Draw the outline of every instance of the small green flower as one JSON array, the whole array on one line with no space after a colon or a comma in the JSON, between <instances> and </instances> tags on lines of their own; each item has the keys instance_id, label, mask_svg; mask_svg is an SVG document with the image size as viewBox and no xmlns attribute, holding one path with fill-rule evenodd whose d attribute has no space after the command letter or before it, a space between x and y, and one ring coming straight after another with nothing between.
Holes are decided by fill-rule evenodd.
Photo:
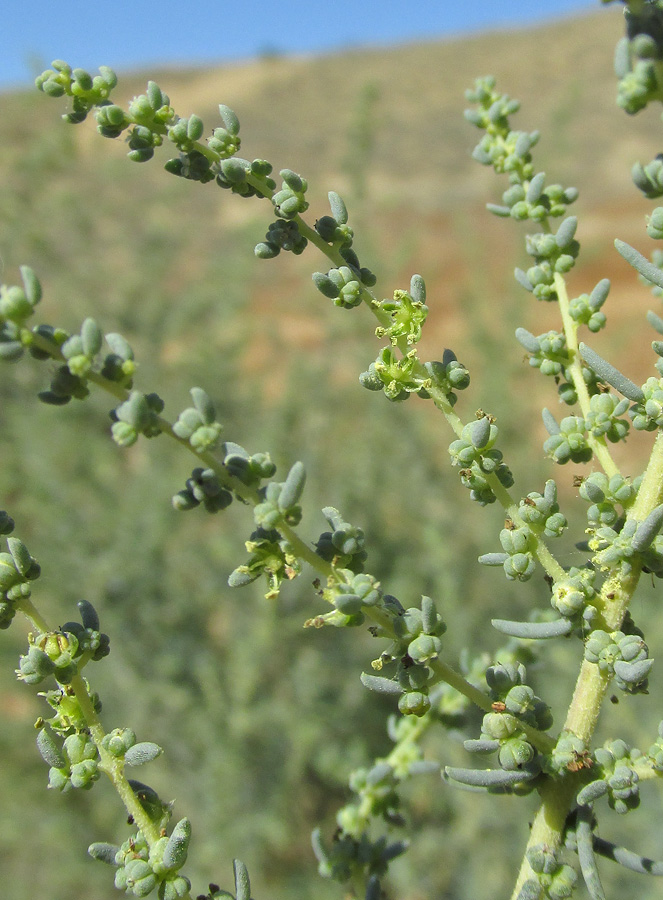
<instances>
[{"instance_id":1,"label":"small green flower","mask_svg":"<svg viewBox=\"0 0 663 900\"><path fill-rule=\"evenodd\" d=\"M544 443L543 448L545 453L554 461L560 464L565 464L571 461L575 463L587 462L592 458L593 452L587 441L587 426L583 417L569 416L562 419L557 433L551 435Z\"/></svg>"},{"instance_id":2,"label":"small green flower","mask_svg":"<svg viewBox=\"0 0 663 900\"><path fill-rule=\"evenodd\" d=\"M415 690L407 692L401 695L398 702L399 711L404 715L410 715L420 717L426 714L431 707L430 699L427 693Z\"/></svg>"},{"instance_id":3,"label":"small green flower","mask_svg":"<svg viewBox=\"0 0 663 900\"><path fill-rule=\"evenodd\" d=\"M652 431L663 426L663 378L649 377L642 387L644 398L641 402L634 404L629 411L634 427L638 430Z\"/></svg>"},{"instance_id":4,"label":"small green flower","mask_svg":"<svg viewBox=\"0 0 663 900\"><path fill-rule=\"evenodd\" d=\"M595 759L607 784L608 801L610 806L618 813L623 814L638 807L640 802L639 787L639 777L637 771L638 764L644 760L643 754L636 748L630 748L623 740L607 741L604 746L595 750Z\"/></svg>"},{"instance_id":5,"label":"small green flower","mask_svg":"<svg viewBox=\"0 0 663 900\"><path fill-rule=\"evenodd\" d=\"M253 581L262 575L266 578L268 590L265 596L269 599L275 599L279 594L281 585L284 581L293 579L301 572L301 562L293 552L288 542L280 538L278 532L258 528L245 545L250 556L248 561L234 570L229 577L228 582L231 587L240 587Z\"/></svg>"},{"instance_id":6,"label":"small green flower","mask_svg":"<svg viewBox=\"0 0 663 900\"><path fill-rule=\"evenodd\" d=\"M407 344L410 345L418 342L422 335L422 328L428 313L428 308L423 301L414 299L408 292L401 290L396 290L392 301L383 300L375 306L389 314L394 324L388 327L377 327L376 334L379 338L387 336L393 345L396 345L401 338L405 338ZM425 288L422 293L425 297Z\"/></svg>"},{"instance_id":7,"label":"small green flower","mask_svg":"<svg viewBox=\"0 0 663 900\"><path fill-rule=\"evenodd\" d=\"M82 733L74 733L65 738L62 748L63 766L53 766L49 771L49 788L66 791L75 788L90 789L100 776L98 765L99 760L97 748L89 735Z\"/></svg>"},{"instance_id":8,"label":"small green flower","mask_svg":"<svg viewBox=\"0 0 663 900\"><path fill-rule=\"evenodd\" d=\"M147 395L137 391L132 391L128 399L111 411L110 416L113 423L111 429L113 438L118 445L124 447L129 446L136 442L140 434L150 438L160 435L162 431L158 418L164 407L164 403L158 395L153 393Z\"/></svg>"},{"instance_id":9,"label":"small green flower","mask_svg":"<svg viewBox=\"0 0 663 900\"><path fill-rule=\"evenodd\" d=\"M305 212L309 205L304 196L308 186L306 180L291 170L285 169L280 172L283 182L282 188L272 196L272 202L278 217L288 220L293 219L298 215Z\"/></svg>"},{"instance_id":10,"label":"small green flower","mask_svg":"<svg viewBox=\"0 0 663 900\"><path fill-rule=\"evenodd\" d=\"M255 248L255 255L259 258L265 259L277 257L281 250L290 251L299 256L307 246L308 241L300 232L296 222L278 219L269 226L264 242L257 244Z\"/></svg>"}]
</instances>

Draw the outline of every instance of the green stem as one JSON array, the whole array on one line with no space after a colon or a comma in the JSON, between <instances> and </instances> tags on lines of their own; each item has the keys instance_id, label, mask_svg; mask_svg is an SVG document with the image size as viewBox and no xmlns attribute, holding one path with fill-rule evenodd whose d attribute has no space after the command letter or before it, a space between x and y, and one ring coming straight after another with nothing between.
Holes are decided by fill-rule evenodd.
<instances>
[{"instance_id":1,"label":"green stem","mask_svg":"<svg viewBox=\"0 0 663 900\"><path fill-rule=\"evenodd\" d=\"M567 346L572 358L569 370L583 416L587 417L590 410L590 397L587 385L582 374L582 366L577 337L578 323L573 320L569 311L569 301L565 279L561 274L555 273L554 280ZM618 474L619 470L609 451L604 437L596 437L589 432L587 440L595 456L608 477Z\"/></svg>"},{"instance_id":2,"label":"green stem","mask_svg":"<svg viewBox=\"0 0 663 900\"><path fill-rule=\"evenodd\" d=\"M81 674L76 674L70 683L97 749L101 760L100 768L107 774L125 807L129 815L151 848L161 838L159 824L151 821L130 785L124 773L124 761L113 756L103 747L102 743L105 733L102 725L92 703L84 678Z\"/></svg>"},{"instance_id":3,"label":"green stem","mask_svg":"<svg viewBox=\"0 0 663 900\"><path fill-rule=\"evenodd\" d=\"M79 672L71 679L70 686L73 691L84 719L96 746L101 760L101 769L108 775L126 808L150 846L160 838L158 826L150 820L124 775L124 762L112 756L102 745L105 732L92 702L84 677ZM51 630L30 599L25 599L17 606L42 634Z\"/></svg>"},{"instance_id":4,"label":"green stem","mask_svg":"<svg viewBox=\"0 0 663 900\"><path fill-rule=\"evenodd\" d=\"M650 457L635 501L628 513L628 518L640 522L644 521L651 511L663 501L663 432L659 431Z\"/></svg>"},{"instance_id":5,"label":"green stem","mask_svg":"<svg viewBox=\"0 0 663 900\"><path fill-rule=\"evenodd\" d=\"M531 827L527 849L542 845L552 851L559 848L567 815L578 789L575 779L569 779L563 781L548 779L539 790L542 801ZM530 879L538 883L538 877L531 867L525 854L510 900L517 900L524 883Z\"/></svg>"},{"instance_id":6,"label":"green stem","mask_svg":"<svg viewBox=\"0 0 663 900\"><path fill-rule=\"evenodd\" d=\"M224 485L243 501L254 506L261 502L261 497L256 489L248 486L230 473L216 455L210 451L200 451L194 448L188 440L180 437L174 432L172 423L163 416L157 416L156 420L162 433L189 451L206 467L212 469ZM278 529L292 545L297 555L324 577L329 577L332 567L303 541L289 525L281 524ZM128 390L94 372L90 372L86 377L92 383L122 402L130 396ZM56 343L39 335L34 335L36 346L45 351L54 359L64 361L60 348Z\"/></svg>"},{"instance_id":7,"label":"green stem","mask_svg":"<svg viewBox=\"0 0 663 900\"><path fill-rule=\"evenodd\" d=\"M610 679L597 666L585 660L581 665L579 675L563 729L577 736L586 746L590 745ZM574 802L578 786L574 778L547 780L540 789L541 805L532 825L527 850L542 843L552 849L560 848L566 817ZM623 565L604 583L601 593L601 607L606 630L616 630L620 627L638 583L642 568L639 564L631 562ZM658 433L636 500L628 512L628 519L641 523L661 501L663 494L663 433ZM516 900L522 886L527 879L536 877L525 855L512 897Z\"/></svg>"},{"instance_id":8,"label":"green stem","mask_svg":"<svg viewBox=\"0 0 663 900\"><path fill-rule=\"evenodd\" d=\"M18 602L16 606L17 610L21 611L41 634L51 631L47 621L39 612L29 598L25 598Z\"/></svg>"},{"instance_id":9,"label":"green stem","mask_svg":"<svg viewBox=\"0 0 663 900\"><path fill-rule=\"evenodd\" d=\"M256 489L249 487L229 473L220 460L211 451L198 451L185 439L174 433L172 422L159 415L157 421L162 432L185 448L207 467L212 469L226 487L244 501L256 506L261 500ZM328 577L331 573L331 566L323 560L288 526L284 524L278 528L291 544L297 555L323 576ZM494 475L488 475L487 479L494 493L508 515L517 525L528 527L519 517L517 503ZM445 394L431 387L430 392L435 405L443 414L456 435L460 437L463 427L462 421L454 411ZM556 581L564 576L564 571L542 540L537 538L536 556L547 574ZM89 372L87 379L122 402L128 398L129 390L95 372ZM53 341L40 335L31 333L31 338L36 346L45 351L54 359L64 361L59 345ZM316 238L321 250L329 255L332 248L323 241L317 233L305 226ZM422 363L417 363L416 371L423 382L428 377ZM369 294L373 302L372 308L379 321L389 316L374 306L374 298Z\"/></svg>"},{"instance_id":10,"label":"green stem","mask_svg":"<svg viewBox=\"0 0 663 900\"><path fill-rule=\"evenodd\" d=\"M600 671L597 665L583 660L564 726L564 731L576 735L588 748L594 733L603 701L611 678ZM542 802L532 827L527 850L542 843L554 850L561 846L564 824L577 792L577 785L574 778L564 780L548 779L540 790ZM613 630L619 629L634 594L641 574L641 565L636 562L624 564L604 583L601 593L602 612L606 629ZM642 522L660 502L663 489L663 434L659 432L636 500L629 512L629 519ZM524 881L535 877L525 855L512 897L516 899Z\"/></svg>"},{"instance_id":11,"label":"green stem","mask_svg":"<svg viewBox=\"0 0 663 900\"><path fill-rule=\"evenodd\" d=\"M541 803L534 820L520 870L511 899L516 900L524 882L531 878L536 880L536 876L527 859L527 851L536 846L544 845L553 852L561 847L566 818L574 803L579 787L578 780L571 773L565 778L547 778L539 790ZM583 661L571 704L568 711L564 730L577 736L588 746L596 726L600 709L610 678L604 675L595 664Z\"/></svg>"},{"instance_id":12,"label":"green stem","mask_svg":"<svg viewBox=\"0 0 663 900\"><path fill-rule=\"evenodd\" d=\"M486 712L492 712L492 701L488 696L474 685L468 681L459 673L450 666L439 659L429 661L428 665L435 672L439 679L445 682L464 696L479 708Z\"/></svg>"},{"instance_id":13,"label":"green stem","mask_svg":"<svg viewBox=\"0 0 663 900\"><path fill-rule=\"evenodd\" d=\"M428 664L438 677L460 693L485 712L493 712L493 703L490 697L477 688L449 665L436 658ZM550 736L518 719L520 728L526 735L529 741L543 753L549 753L555 745L555 740Z\"/></svg>"}]
</instances>

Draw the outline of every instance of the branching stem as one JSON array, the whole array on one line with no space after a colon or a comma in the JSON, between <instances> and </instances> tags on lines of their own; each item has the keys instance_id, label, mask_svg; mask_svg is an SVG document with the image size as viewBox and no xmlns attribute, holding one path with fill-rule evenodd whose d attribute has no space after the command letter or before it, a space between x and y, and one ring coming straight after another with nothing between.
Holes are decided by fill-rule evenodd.
<instances>
[{"instance_id":1,"label":"branching stem","mask_svg":"<svg viewBox=\"0 0 663 900\"><path fill-rule=\"evenodd\" d=\"M581 359L578 348L578 323L570 316L568 294L564 277L557 272L554 277L555 289L558 297L559 307L568 349L572 356L572 361L568 369L576 392L583 416L586 417L590 410L590 397L587 385L583 377ZM589 444L608 477L618 474L619 470L608 449L604 437L596 437L590 432L587 438Z\"/></svg>"}]
</instances>

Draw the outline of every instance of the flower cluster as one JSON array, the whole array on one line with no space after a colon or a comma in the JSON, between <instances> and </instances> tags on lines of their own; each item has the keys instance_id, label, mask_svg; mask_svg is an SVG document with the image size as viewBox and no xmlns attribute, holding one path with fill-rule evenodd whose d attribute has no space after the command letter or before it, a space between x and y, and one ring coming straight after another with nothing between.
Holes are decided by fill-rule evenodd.
<instances>
[{"instance_id":1,"label":"flower cluster","mask_svg":"<svg viewBox=\"0 0 663 900\"><path fill-rule=\"evenodd\" d=\"M559 776L565 776L569 773L578 773L592 768L593 761L584 741L576 735L564 728L560 733L556 743L549 756L545 759L544 763L547 770Z\"/></svg>"},{"instance_id":2,"label":"flower cluster","mask_svg":"<svg viewBox=\"0 0 663 900\"><path fill-rule=\"evenodd\" d=\"M654 660L648 657L648 647L638 629L628 633L617 631L609 633L600 629L596 629L590 633L586 640L584 654L586 660L597 665L604 674L614 678L618 688L629 693L647 693L648 679Z\"/></svg>"},{"instance_id":3,"label":"flower cluster","mask_svg":"<svg viewBox=\"0 0 663 900\"><path fill-rule=\"evenodd\" d=\"M488 566L501 566L508 580L527 581L534 575L539 541L542 536L559 537L568 526L565 516L561 513L557 499L557 488L553 480L549 480L545 485L543 494L536 492L531 492L518 503L519 524L509 518L500 533L500 542L504 551L482 554L479 558L479 563ZM508 623L504 620L494 620L493 624L505 633L517 634L520 630L512 631L505 626L517 623ZM526 628L522 636L536 637L536 629ZM548 623L542 623L546 632ZM554 636L542 633L538 636Z\"/></svg>"},{"instance_id":4,"label":"flower cluster","mask_svg":"<svg viewBox=\"0 0 663 900\"><path fill-rule=\"evenodd\" d=\"M52 674L60 685L68 685L89 660L97 661L109 654L109 637L99 630L99 619L95 609L88 601L80 601L78 605L81 614L82 624L77 622L67 622L57 631L46 631L36 636L30 634L30 645L26 654L20 657L18 675L20 680L32 685L40 683Z\"/></svg>"},{"instance_id":5,"label":"flower cluster","mask_svg":"<svg viewBox=\"0 0 663 900\"><path fill-rule=\"evenodd\" d=\"M590 294L582 294L569 302L569 314L575 322L586 326L590 332L596 333L606 326L606 315L600 310L607 299L610 289L610 281L606 278L599 281Z\"/></svg>"},{"instance_id":6,"label":"flower cluster","mask_svg":"<svg viewBox=\"0 0 663 900\"><path fill-rule=\"evenodd\" d=\"M534 259L534 265L526 271L517 268L514 275L521 285L539 300L557 300L555 281L555 274L565 274L574 266L579 250L579 244L574 237L577 226L577 219L572 216L564 219L555 235L544 233L529 234L526 238L526 250ZM532 179L527 193L532 195L532 187L536 188L535 193L542 192L545 175L540 173Z\"/></svg>"},{"instance_id":7,"label":"flower cluster","mask_svg":"<svg viewBox=\"0 0 663 900\"><path fill-rule=\"evenodd\" d=\"M625 11L627 34L618 43L615 58L615 71L619 80L617 104L630 115L644 109L651 101L663 99L663 85L660 72L660 63L663 58L663 13L657 3L648 2L630 5Z\"/></svg>"},{"instance_id":8,"label":"flower cluster","mask_svg":"<svg viewBox=\"0 0 663 900\"><path fill-rule=\"evenodd\" d=\"M73 99L73 111L65 116L65 120L73 124L81 123L95 106L100 105L104 108L108 103L108 98L112 90L117 84L117 77L111 69L105 66L100 67L98 76L93 77L81 68L72 68L62 60L52 61L53 68L42 73L36 80L36 87L49 96L56 98L66 94Z\"/></svg>"},{"instance_id":9,"label":"flower cluster","mask_svg":"<svg viewBox=\"0 0 663 900\"><path fill-rule=\"evenodd\" d=\"M618 520L612 527L606 525L595 528L587 546L595 553L592 562L597 568L606 570L618 564L630 570L633 565L640 565L646 570L659 577L663 576L663 537L659 533L663 525L663 505L656 506L642 523L633 519L623 522Z\"/></svg>"},{"instance_id":10,"label":"flower cluster","mask_svg":"<svg viewBox=\"0 0 663 900\"><path fill-rule=\"evenodd\" d=\"M59 748L50 725L45 724L39 734L37 742L39 751L43 759L49 766L49 788L65 791L75 788L90 789L100 776L98 751L96 745L90 736L82 732L75 732L67 736Z\"/></svg>"},{"instance_id":11,"label":"flower cluster","mask_svg":"<svg viewBox=\"0 0 663 900\"><path fill-rule=\"evenodd\" d=\"M186 408L179 416L173 427L173 431L177 437L188 442L197 451L201 452L212 449L216 444L222 428L221 424L216 421L215 409L212 401L208 394L201 388L193 387L190 392L194 403L193 407Z\"/></svg>"},{"instance_id":12,"label":"flower cluster","mask_svg":"<svg viewBox=\"0 0 663 900\"><path fill-rule=\"evenodd\" d=\"M552 715L549 708L526 683L526 670L524 665L500 664L487 668L486 679L493 702L493 710L484 716L481 729L481 737L478 743L465 742L466 748L476 752L497 751L499 765L506 770L519 770L534 762L536 749L527 739L526 733L522 728L523 723L541 731L547 731L552 725Z\"/></svg>"},{"instance_id":13,"label":"flower cluster","mask_svg":"<svg viewBox=\"0 0 663 900\"><path fill-rule=\"evenodd\" d=\"M339 511L333 507L324 507L322 512L330 527L331 531L326 531L321 534L315 546L316 552L324 561L332 562L337 566L359 574L363 569L363 565L367 557L363 530L345 521Z\"/></svg>"},{"instance_id":14,"label":"flower cluster","mask_svg":"<svg viewBox=\"0 0 663 900\"><path fill-rule=\"evenodd\" d=\"M518 896L518 900L564 900L572 894L577 881L577 874L571 866L561 862L557 853L544 845L536 845L527 850L527 859L535 877L525 881Z\"/></svg>"},{"instance_id":15,"label":"flower cluster","mask_svg":"<svg viewBox=\"0 0 663 900\"><path fill-rule=\"evenodd\" d=\"M114 440L120 447L127 447L133 445L140 435L150 438L158 436L163 432L159 417L164 408L164 401L155 393L145 394L138 391L132 391L126 399L110 412L110 416L112 423L111 432Z\"/></svg>"},{"instance_id":16,"label":"flower cluster","mask_svg":"<svg viewBox=\"0 0 663 900\"><path fill-rule=\"evenodd\" d=\"M191 834L191 826L188 819L183 818L174 827L170 835L161 838L151 846L140 832L130 837L120 846L94 842L88 849L91 857L116 867L115 887L137 897L145 897L156 889L159 900L176 900L189 895L191 884L189 879L178 873L186 862Z\"/></svg>"},{"instance_id":17,"label":"flower cluster","mask_svg":"<svg viewBox=\"0 0 663 900\"><path fill-rule=\"evenodd\" d=\"M505 489L513 485L513 474L504 462L502 453L494 447L498 436L498 429L492 418L480 412L476 419L463 427L460 438L450 444L449 449L452 465L460 468L461 483L470 490L470 497L482 505L494 502L496 498L490 479L495 478Z\"/></svg>"},{"instance_id":18,"label":"flower cluster","mask_svg":"<svg viewBox=\"0 0 663 900\"><path fill-rule=\"evenodd\" d=\"M202 504L207 512L214 513L226 508L232 503L233 497L232 493L224 487L216 471L211 468L195 467L192 471L190 477L186 479L185 487L176 493L172 498L173 507L179 511L186 511L197 507Z\"/></svg>"},{"instance_id":19,"label":"flower cluster","mask_svg":"<svg viewBox=\"0 0 663 900\"><path fill-rule=\"evenodd\" d=\"M561 513L557 498L557 487L553 479L549 479L545 484L543 494L536 492L531 492L519 502L519 516L529 527L534 534L542 534L548 537L559 537L568 526L567 518Z\"/></svg>"},{"instance_id":20,"label":"flower cluster","mask_svg":"<svg viewBox=\"0 0 663 900\"><path fill-rule=\"evenodd\" d=\"M396 290L392 301L384 300L375 306L388 314L393 323L387 327L377 327L376 336L380 338L386 336L392 345L397 345L402 338L409 345L417 343L422 335L422 329L428 313L428 308L425 303L425 286L423 280L414 276L411 287L412 297L408 292L401 290Z\"/></svg>"},{"instance_id":21,"label":"flower cluster","mask_svg":"<svg viewBox=\"0 0 663 900\"><path fill-rule=\"evenodd\" d=\"M628 414L632 417L633 426L636 430L653 431L663 427L663 378L650 377L642 386L643 399L631 407Z\"/></svg>"},{"instance_id":22,"label":"flower cluster","mask_svg":"<svg viewBox=\"0 0 663 900\"><path fill-rule=\"evenodd\" d=\"M607 796L609 806L621 815L638 807L640 802L639 787L640 773L649 766L649 759L636 748L631 748L622 740L609 741L594 752L594 766L591 773L601 776L593 779L578 794L577 800L580 805L590 805L603 796Z\"/></svg>"},{"instance_id":23,"label":"flower cluster","mask_svg":"<svg viewBox=\"0 0 663 900\"><path fill-rule=\"evenodd\" d=\"M237 567L228 577L228 584L232 587L242 587L263 576L266 580L268 589L265 595L267 599L275 599L279 594L281 585L284 581L294 579L301 571L301 562L291 543L276 530L266 530L258 527L244 544L250 556L247 562Z\"/></svg>"},{"instance_id":24,"label":"flower cluster","mask_svg":"<svg viewBox=\"0 0 663 900\"><path fill-rule=\"evenodd\" d=\"M411 393L419 393L422 388L421 380L417 376L418 361L416 351L411 351L402 357L389 346L380 351L376 360L370 364L369 369L360 375L360 383L369 390L376 391L382 390L387 398L392 401L402 401L408 399Z\"/></svg>"},{"instance_id":25,"label":"flower cluster","mask_svg":"<svg viewBox=\"0 0 663 900\"><path fill-rule=\"evenodd\" d=\"M181 511L189 510L202 504L206 511L213 513L228 507L233 499L233 494L229 488L231 479L249 488L258 487L261 481L271 477L277 470L268 453L260 452L252 455L237 443L226 441L220 445L221 454L220 467L214 468L195 467L185 484L185 488L173 496L172 501L174 507ZM201 430L204 439L217 433L216 424L211 407L205 402L203 406L207 408L209 422L204 422L200 411L196 408L189 408L178 437L187 441L194 449L198 449L191 439L197 431ZM221 476L227 472L229 484L222 483ZM200 398L199 389L193 389L192 393ZM191 430L187 438L183 437Z\"/></svg>"},{"instance_id":26,"label":"flower cluster","mask_svg":"<svg viewBox=\"0 0 663 900\"><path fill-rule=\"evenodd\" d=\"M629 422L623 417L629 410L629 400L624 397L620 398L610 393L596 393L591 395L586 416L565 416L559 424L548 410L544 411L543 420L550 437L546 439L543 446L544 452L554 461L560 464L564 464L570 461L577 463L588 462L594 453L588 439L590 435L596 438L604 438L613 443L626 439L629 429ZM562 397L571 403L576 396L574 391L572 396Z\"/></svg>"},{"instance_id":27,"label":"flower cluster","mask_svg":"<svg viewBox=\"0 0 663 900\"><path fill-rule=\"evenodd\" d=\"M579 495L590 504L587 511L588 526L593 530L604 525L611 526L618 522L624 511L631 506L635 498L642 479L638 477L632 481L619 473L610 477L600 472L593 472L583 479L579 487Z\"/></svg>"},{"instance_id":28,"label":"flower cluster","mask_svg":"<svg viewBox=\"0 0 663 900\"><path fill-rule=\"evenodd\" d=\"M315 285L320 292L334 301L335 305L348 309L356 307L364 300L371 302L373 297L365 290L375 285L377 278L369 269L361 265L358 257L352 246L354 235L353 229L348 225L348 213L344 201L336 192L329 192L328 196L332 215L323 216L315 222L315 231L330 249L338 253L344 264L331 269L327 273L315 272L312 277Z\"/></svg>"},{"instance_id":29,"label":"flower cluster","mask_svg":"<svg viewBox=\"0 0 663 900\"><path fill-rule=\"evenodd\" d=\"M546 439L543 446L544 452L554 461L560 464L565 464L571 461L575 463L587 462L592 458L593 452L587 440L587 425L584 418L579 416L565 416L559 424L548 410L544 416L544 424L549 433L550 437Z\"/></svg>"},{"instance_id":30,"label":"flower cluster","mask_svg":"<svg viewBox=\"0 0 663 900\"><path fill-rule=\"evenodd\" d=\"M430 361L423 364L426 376L421 389L418 393L420 397L426 398L430 397L433 390L443 395L452 408L457 401L456 391L461 391L467 389L470 383L470 376L468 370L457 358L452 350L446 348L441 361Z\"/></svg>"},{"instance_id":31,"label":"flower cluster","mask_svg":"<svg viewBox=\"0 0 663 900\"><path fill-rule=\"evenodd\" d=\"M565 369L572 361L566 345L566 336L562 333L552 330L538 336L535 336L522 327L516 330L516 338L529 354L529 364L533 367L538 368L542 374L557 378L564 373Z\"/></svg>"},{"instance_id":32,"label":"flower cluster","mask_svg":"<svg viewBox=\"0 0 663 900\"><path fill-rule=\"evenodd\" d=\"M564 617L585 624L592 621L597 614L596 604L598 595L596 589L596 572L592 569L571 567L565 578L556 581L553 587L551 597L551 606Z\"/></svg>"},{"instance_id":33,"label":"flower cluster","mask_svg":"<svg viewBox=\"0 0 663 900\"><path fill-rule=\"evenodd\" d=\"M22 603L30 597L32 589L31 585L42 573L39 565L29 552L24 543L15 537L7 537L6 544L8 552L0 552L0 629L5 629L9 627ZM14 522L3 509L0 513L0 534L9 536L14 529Z\"/></svg>"}]
</instances>

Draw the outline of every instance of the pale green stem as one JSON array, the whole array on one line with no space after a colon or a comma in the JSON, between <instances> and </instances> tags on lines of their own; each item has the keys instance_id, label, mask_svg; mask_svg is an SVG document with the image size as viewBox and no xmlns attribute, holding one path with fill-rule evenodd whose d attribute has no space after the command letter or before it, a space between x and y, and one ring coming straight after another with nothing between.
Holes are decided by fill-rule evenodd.
<instances>
[{"instance_id":1,"label":"pale green stem","mask_svg":"<svg viewBox=\"0 0 663 900\"><path fill-rule=\"evenodd\" d=\"M508 491L494 474L486 474L486 479L498 501L504 509L507 515L517 526L529 529L529 525L521 519L517 503ZM554 581L558 581L565 577L565 572L540 536L535 535L536 541L535 555L546 572ZM460 437L464 426L444 395L431 388L430 392L436 406L444 415L456 435Z\"/></svg>"},{"instance_id":2,"label":"pale green stem","mask_svg":"<svg viewBox=\"0 0 663 900\"><path fill-rule=\"evenodd\" d=\"M583 660L563 730L575 735L588 747L593 735L610 678L602 673L596 665ZM575 779L570 777L563 781L548 779L540 790L542 802L531 829L527 849L542 843L553 849L560 847L565 820L574 800L578 787ZM641 565L630 563L628 567L623 566L606 580L601 592L602 612L606 628L613 631L619 628L634 594L641 572ZM642 522L660 502L663 491L663 433L658 433L638 495L628 514L628 520ZM511 898L516 899L524 881L535 876L525 857Z\"/></svg>"},{"instance_id":3,"label":"pale green stem","mask_svg":"<svg viewBox=\"0 0 663 900\"><path fill-rule=\"evenodd\" d=\"M663 498L663 432L659 431L635 501L628 513L628 518L641 523L656 506L660 504Z\"/></svg>"},{"instance_id":4,"label":"pale green stem","mask_svg":"<svg viewBox=\"0 0 663 900\"><path fill-rule=\"evenodd\" d=\"M566 339L567 347L571 354L572 358L569 370L583 416L586 417L590 410L590 397L587 385L582 374L582 364L579 352L577 335L578 329L578 323L571 318L569 311L569 301L565 279L561 274L555 273L554 282ZM608 477L618 474L619 470L608 449L604 437L596 437L589 432L587 440L595 456Z\"/></svg>"},{"instance_id":5,"label":"pale green stem","mask_svg":"<svg viewBox=\"0 0 663 900\"><path fill-rule=\"evenodd\" d=\"M424 715L418 717L403 739L396 744L384 761L393 767L398 765L403 754L403 747L407 744L416 746L426 732L436 723L437 719L432 710ZM366 792L357 808L359 815L363 821L363 828L367 829L374 814L374 799ZM352 887L354 898L361 900L365 897L367 885L367 878L363 870L353 876ZM413 776L408 774L408 778Z\"/></svg>"},{"instance_id":6,"label":"pale green stem","mask_svg":"<svg viewBox=\"0 0 663 900\"><path fill-rule=\"evenodd\" d=\"M429 666L441 680L445 682L468 699L479 708L486 712L492 712L492 701L488 696L474 685L468 681L459 673L450 666L439 659L429 661Z\"/></svg>"},{"instance_id":7,"label":"pale green stem","mask_svg":"<svg viewBox=\"0 0 663 900\"><path fill-rule=\"evenodd\" d=\"M51 630L46 619L41 615L29 598L26 598L17 603L16 609L24 614L40 633L45 633Z\"/></svg>"},{"instance_id":8,"label":"pale green stem","mask_svg":"<svg viewBox=\"0 0 663 900\"><path fill-rule=\"evenodd\" d=\"M438 677L460 693L485 712L493 712L493 701L485 694L468 681L459 673L441 660L437 659L429 662L428 664ZM548 735L518 719L520 728L526 735L529 741L543 753L549 753L555 745L555 740Z\"/></svg>"},{"instance_id":9,"label":"pale green stem","mask_svg":"<svg viewBox=\"0 0 663 900\"><path fill-rule=\"evenodd\" d=\"M124 761L113 756L103 747L102 743L105 733L91 700L82 674L76 674L70 683L97 749L101 760L100 768L106 773L112 782L126 809L150 847L158 841L161 835L158 823L152 822L140 803L136 795L129 784L124 772Z\"/></svg>"},{"instance_id":10,"label":"pale green stem","mask_svg":"<svg viewBox=\"0 0 663 900\"><path fill-rule=\"evenodd\" d=\"M542 801L531 828L526 851L538 845L544 845L553 851L561 846L565 821L579 789L578 780L570 774L564 779L546 779L539 791ZM604 675L596 665L584 660L581 665L580 672L564 726L564 731L572 733L582 740L585 746L589 746L598 719L601 705L611 678ZM511 899L516 899L524 882L529 878L537 879L525 855ZM635 576L631 591L625 591L631 596L637 582L639 570Z\"/></svg>"},{"instance_id":11,"label":"pale green stem","mask_svg":"<svg viewBox=\"0 0 663 900\"><path fill-rule=\"evenodd\" d=\"M161 432L185 448L207 467L213 470L220 478L224 485L242 500L255 506L262 501L256 488L248 486L234 476L230 474L223 464L213 452L196 450L186 439L180 437L174 432L172 422L161 416L156 417ZM296 534L294 530L286 524L280 524L279 529L283 535L291 544L297 556L304 560L323 576L328 577L332 571L331 565L324 560ZM92 382L121 401L127 400L130 391L94 372L90 372L86 377ZM35 344L47 352L55 359L64 360L59 348L53 342L35 334Z\"/></svg>"},{"instance_id":12,"label":"pale green stem","mask_svg":"<svg viewBox=\"0 0 663 900\"><path fill-rule=\"evenodd\" d=\"M124 766L122 761L112 756L101 744L105 733L91 700L83 676L79 673L72 678L70 684L100 756L101 762L100 768L109 776L126 808L150 846L160 838L158 826L151 822L130 786L123 772ZM30 599L24 599L17 607L33 623L40 633L46 633L51 630Z\"/></svg>"}]
</instances>

